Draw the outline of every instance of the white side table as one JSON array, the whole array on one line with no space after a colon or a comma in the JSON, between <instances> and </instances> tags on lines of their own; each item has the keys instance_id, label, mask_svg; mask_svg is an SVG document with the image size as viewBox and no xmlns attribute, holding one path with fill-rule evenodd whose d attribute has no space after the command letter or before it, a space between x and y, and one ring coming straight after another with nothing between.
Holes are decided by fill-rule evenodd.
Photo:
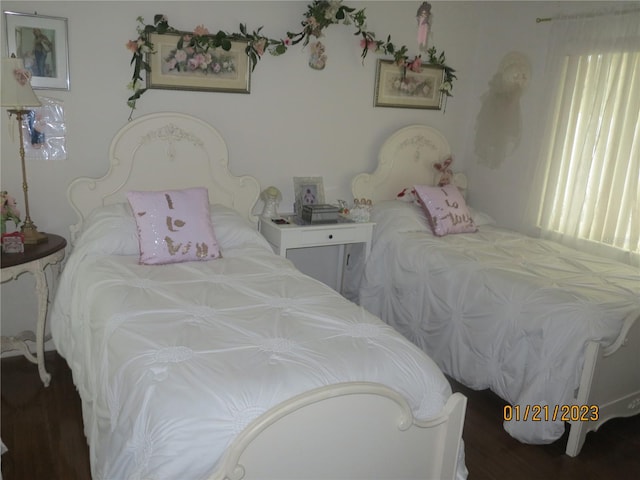
<instances>
[{"instance_id":1,"label":"white side table","mask_svg":"<svg viewBox=\"0 0 640 480\"><path fill-rule=\"evenodd\" d=\"M364 255L365 261L371 250L372 235L375 222L358 223L342 220L338 223L314 224L306 224L296 223L294 215L283 215L282 218L287 219L289 224L278 224L270 220L260 219L259 230L271 245L275 253L286 258L287 250L291 249L338 245L342 248L342 261L338 275L337 290L341 292L345 259L344 252L344 246L349 244L362 243L364 247Z\"/></svg>"},{"instance_id":2,"label":"white side table","mask_svg":"<svg viewBox=\"0 0 640 480\"><path fill-rule=\"evenodd\" d=\"M44 334L49 298L49 288L44 269L49 265L60 265L65 255L66 239L57 235L47 234L48 241L40 244L25 245L23 253L1 254L1 283L15 279L23 273L30 272L34 275L36 283L36 290L38 302L38 312L35 335L33 331L24 331L16 336L9 337L1 336L1 352L19 350L31 362L38 365L39 375L45 387L49 385L51 377L45 367L44 348L45 338ZM35 342L36 350L35 355L31 351L27 342Z\"/></svg>"}]
</instances>

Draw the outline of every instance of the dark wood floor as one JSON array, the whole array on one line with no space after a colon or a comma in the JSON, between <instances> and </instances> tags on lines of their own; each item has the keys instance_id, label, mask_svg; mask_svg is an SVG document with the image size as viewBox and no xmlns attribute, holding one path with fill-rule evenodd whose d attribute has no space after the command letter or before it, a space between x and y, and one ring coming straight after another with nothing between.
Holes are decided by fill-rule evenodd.
<instances>
[{"instance_id":1,"label":"dark wood floor","mask_svg":"<svg viewBox=\"0 0 640 480\"><path fill-rule=\"evenodd\" d=\"M1 362L1 437L10 450L2 456L3 480L86 480L90 479L88 451L83 431L80 402L65 361L53 351L47 354L47 368L54 378L47 389L40 382L36 367L21 357L4 358ZM580 455L574 459L563 455L567 436L550 445L538 446L520 444L503 431L501 418L504 402L489 392L474 392L452 381L455 390L464 393L469 399L464 432L466 459L470 480L493 479L558 479L571 480L600 479L607 480L640 478L640 416L609 421L597 432L588 434L586 443Z\"/></svg>"}]
</instances>

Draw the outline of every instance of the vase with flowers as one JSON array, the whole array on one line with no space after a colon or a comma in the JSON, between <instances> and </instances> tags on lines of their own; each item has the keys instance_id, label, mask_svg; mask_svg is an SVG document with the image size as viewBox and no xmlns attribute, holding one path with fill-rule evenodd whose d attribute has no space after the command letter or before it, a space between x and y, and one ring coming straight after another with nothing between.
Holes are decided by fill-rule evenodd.
<instances>
[{"instance_id":1,"label":"vase with flowers","mask_svg":"<svg viewBox=\"0 0 640 480\"><path fill-rule=\"evenodd\" d=\"M6 233L6 221L12 221L15 225L17 227L21 221L20 216L20 211L18 210L15 198L9 195L7 191L3 191L0 193L1 207L1 217L0 225L2 234Z\"/></svg>"}]
</instances>

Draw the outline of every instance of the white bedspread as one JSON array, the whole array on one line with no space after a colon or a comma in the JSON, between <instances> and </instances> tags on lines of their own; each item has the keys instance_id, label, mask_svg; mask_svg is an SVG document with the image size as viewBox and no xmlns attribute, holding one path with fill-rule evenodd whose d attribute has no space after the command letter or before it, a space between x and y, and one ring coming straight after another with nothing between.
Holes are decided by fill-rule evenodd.
<instances>
[{"instance_id":1,"label":"white bedspread","mask_svg":"<svg viewBox=\"0 0 640 480\"><path fill-rule=\"evenodd\" d=\"M90 446L92 471L94 479L200 479L210 475L229 442L253 419L280 402L314 387L346 381L369 381L387 384L405 396L417 417L426 418L438 413L452 390L438 367L420 350L387 325L322 284L296 271L290 262L273 254L258 234L249 242L233 229L223 229L220 214L213 222L223 250L223 259L162 266L139 266L133 221L108 213L90 222L88 233L81 237L64 270L52 312L52 332L57 349L69 362L82 399L85 430ZM466 473L462 462L458 474L463 478ZM113 233L116 223L121 232Z\"/></svg>"},{"instance_id":2,"label":"white bedspread","mask_svg":"<svg viewBox=\"0 0 640 480\"><path fill-rule=\"evenodd\" d=\"M372 220L376 222L373 247L359 288L360 304L387 322L428 353L448 375L475 389L489 388L513 405L521 405L522 413L527 405L564 405L573 403L580 379L586 343L591 339L607 346L618 336L625 316L640 316L640 273L637 268L586 255L554 243L535 239L489 225L480 225L478 233L451 235L439 238L432 235L418 206L392 201L375 208ZM526 443L551 443L564 433L563 422L510 421L503 425L512 436Z\"/></svg>"}]
</instances>

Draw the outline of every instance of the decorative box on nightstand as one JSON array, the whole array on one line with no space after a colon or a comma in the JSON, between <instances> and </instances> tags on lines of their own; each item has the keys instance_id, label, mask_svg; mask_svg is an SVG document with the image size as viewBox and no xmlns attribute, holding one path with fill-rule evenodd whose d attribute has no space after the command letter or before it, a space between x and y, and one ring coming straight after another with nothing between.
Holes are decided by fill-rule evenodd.
<instances>
[{"instance_id":1,"label":"decorative box on nightstand","mask_svg":"<svg viewBox=\"0 0 640 480\"><path fill-rule=\"evenodd\" d=\"M311 224L326 223L337 223L339 216L339 208L333 205L321 204L317 205L303 205L301 217L303 221Z\"/></svg>"},{"instance_id":2,"label":"decorative box on nightstand","mask_svg":"<svg viewBox=\"0 0 640 480\"><path fill-rule=\"evenodd\" d=\"M374 223L369 222L363 223L356 223L341 217L337 223L321 224L312 224L305 222L301 219L292 215L283 215L282 219L288 223L260 218L259 230L271 245L275 253L286 258L288 249L306 248L337 245L341 249L339 270L336 289L341 292L342 286L342 276L345 262L344 245L359 243L364 244L364 255L365 261L370 252Z\"/></svg>"}]
</instances>

